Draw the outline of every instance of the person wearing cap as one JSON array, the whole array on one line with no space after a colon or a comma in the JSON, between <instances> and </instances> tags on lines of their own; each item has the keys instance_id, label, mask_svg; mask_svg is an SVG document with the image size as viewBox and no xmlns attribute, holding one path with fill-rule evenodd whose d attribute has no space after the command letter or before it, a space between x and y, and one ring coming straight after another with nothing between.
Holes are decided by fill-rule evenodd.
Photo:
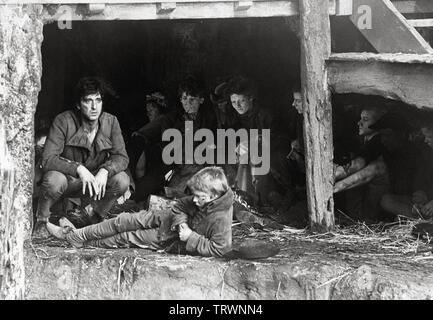
<instances>
[{"instance_id":1,"label":"person wearing cap","mask_svg":"<svg viewBox=\"0 0 433 320\"><path fill-rule=\"evenodd\" d=\"M380 218L380 201L383 195L389 191L389 181L386 173L386 166L383 161L382 154L384 147L382 144L379 131L371 128L374 123L384 115L385 110L375 106L367 106L362 109L358 123L359 135L362 139L362 145L357 155L351 160L347 166L335 166L335 178L334 193L344 192L345 204L347 214L352 217L359 219L371 219L375 220Z\"/></svg>"},{"instance_id":2,"label":"person wearing cap","mask_svg":"<svg viewBox=\"0 0 433 320\"><path fill-rule=\"evenodd\" d=\"M419 196L422 192L418 177L422 176L426 171L425 162L425 154L421 148L409 139L410 134L413 130L404 117L397 113L388 113L371 126L372 129L379 130L384 147L383 158L388 169L391 186L391 192L383 196L380 204L385 211L394 215L405 216L411 218L426 218L431 217L430 210L423 210L424 214L421 212L425 201Z\"/></svg>"}]
</instances>

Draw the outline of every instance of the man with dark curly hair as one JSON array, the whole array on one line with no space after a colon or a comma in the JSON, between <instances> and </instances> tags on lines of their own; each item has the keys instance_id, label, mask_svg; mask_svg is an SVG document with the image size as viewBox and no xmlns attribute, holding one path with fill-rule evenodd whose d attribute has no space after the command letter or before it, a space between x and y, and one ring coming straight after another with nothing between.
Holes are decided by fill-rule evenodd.
<instances>
[{"instance_id":1,"label":"man with dark curly hair","mask_svg":"<svg viewBox=\"0 0 433 320\"><path fill-rule=\"evenodd\" d=\"M103 80L93 77L87 77L79 80L75 90L75 108L59 114L53 121L45 144L41 163L44 174L41 185L37 211L37 219L33 233L33 238L45 238L49 236L46 224L50 216L50 207L63 196L71 197L90 198L93 210L91 217L91 222L96 223L103 220L118 197L125 193L129 185L129 177L125 172L129 161L117 117L102 111L103 99L111 92L110 88Z\"/></svg>"}]
</instances>

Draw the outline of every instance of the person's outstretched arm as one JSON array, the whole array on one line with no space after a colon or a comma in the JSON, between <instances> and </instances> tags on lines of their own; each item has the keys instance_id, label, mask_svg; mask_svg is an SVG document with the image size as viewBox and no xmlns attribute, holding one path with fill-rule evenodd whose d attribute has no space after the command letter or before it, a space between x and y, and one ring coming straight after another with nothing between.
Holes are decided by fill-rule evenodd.
<instances>
[{"instance_id":1,"label":"person's outstretched arm","mask_svg":"<svg viewBox=\"0 0 433 320\"><path fill-rule=\"evenodd\" d=\"M334 194L342 191L351 189L365 184L371 181L375 177L381 175L385 173L387 169L385 164L381 158L379 158L368 165L364 168L342 180L338 181L334 186Z\"/></svg>"}]
</instances>

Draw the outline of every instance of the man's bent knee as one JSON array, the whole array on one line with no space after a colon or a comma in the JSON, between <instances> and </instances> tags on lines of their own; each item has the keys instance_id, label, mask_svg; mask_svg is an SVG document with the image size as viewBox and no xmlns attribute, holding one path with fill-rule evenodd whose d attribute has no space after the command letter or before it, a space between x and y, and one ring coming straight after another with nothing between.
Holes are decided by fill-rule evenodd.
<instances>
[{"instance_id":1,"label":"man's bent knee","mask_svg":"<svg viewBox=\"0 0 433 320\"><path fill-rule=\"evenodd\" d=\"M63 194L66 190L68 186L68 182L67 178L63 173L56 171L49 171L44 174L42 182L42 189L50 193L58 193Z\"/></svg>"},{"instance_id":2,"label":"man's bent knee","mask_svg":"<svg viewBox=\"0 0 433 320\"><path fill-rule=\"evenodd\" d=\"M126 174L127 173L123 171L118 173L109 179L107 183L107 191L115 195L121 196L122 195L128 190L130 182L129 176Z\"/></svg>"}]
</instances>

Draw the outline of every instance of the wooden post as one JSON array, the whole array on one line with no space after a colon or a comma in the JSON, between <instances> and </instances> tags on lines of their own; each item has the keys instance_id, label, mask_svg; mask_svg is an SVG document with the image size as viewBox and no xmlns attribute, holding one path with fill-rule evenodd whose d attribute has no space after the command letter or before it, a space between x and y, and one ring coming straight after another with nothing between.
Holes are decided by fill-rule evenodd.
<instances>
[{"instance_id":1,"label":"wooden post","mask_svg":"<svg viewBox=\"0 0 433 320\"><path fill-rule=\"evenodd\" d=\"M0 118L0 300L9 299L23 299L24 295L24 271L23 250L22 241L19 241L19 237L23 238L23 235L18 235L15 227L17 223L14 213L13 203L14 197L15 172L13 164L9 156L7 148L5 130L1 116Z\"/></svg>"},{"instance_id":2,"label":"wooden post","mask_svg":"<svg viewBox=\"0 0 433 320\"><path fill-rule=\"evenodd\" d=\"M304 136L306 152L306 167L308 207L312 231L325 232L334 228L333 195L333 162L332 117L332 108L330 100L330 93L327 81L327 72L325 64L331 53L331 45L330 24L328 10L328 0L319 1L315 0L299 0L300 19L301 57L301 79L304 110Z\"/></svg>"}]
</instances>

